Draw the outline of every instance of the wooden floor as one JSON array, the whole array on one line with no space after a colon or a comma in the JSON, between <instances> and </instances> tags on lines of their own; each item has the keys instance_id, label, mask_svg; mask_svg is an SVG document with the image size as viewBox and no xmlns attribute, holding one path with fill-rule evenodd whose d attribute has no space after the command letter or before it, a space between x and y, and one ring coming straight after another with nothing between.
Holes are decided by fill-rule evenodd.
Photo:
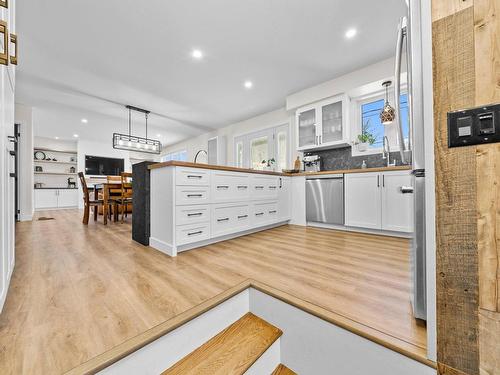
<instances>
[{"instance_id":1,"label":"wooden floor","mask_svg":"<svg viewBox=\"0 0 500 375\"><path fill-rule=\"evenodd\" d=\"M44 212L38 216L52 216L56 220L25 222L17 224L16 265L4 310L0 317L0 374L57 374L68 370L142 332L208 299L247 279L252 278L304 300L349 318L393 339L395 345L401 343L419 355L425 355L425 327L418 325L411 316L408 251L409 241L403 239L295 226L285 226L182 253L176 258L171 258L153 249L138 244L131 240L130 223L112 223L107 226L92 221L88 227L81 225L81 213L76 210Z\"/></svg>"}]
</instances>

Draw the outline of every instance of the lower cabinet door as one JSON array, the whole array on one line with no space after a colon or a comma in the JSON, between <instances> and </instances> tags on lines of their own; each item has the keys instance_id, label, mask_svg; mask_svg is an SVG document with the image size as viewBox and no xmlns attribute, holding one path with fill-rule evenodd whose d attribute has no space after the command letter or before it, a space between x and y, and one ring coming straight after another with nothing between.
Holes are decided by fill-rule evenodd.
<instances>
[{"instance_id":1,"label":"lower cabinet door","mask_svg":"<svg viewBox=\"0 0 500 375\"><path fill-rule=\"evenodd\" d=\"M78 206L78 190L76 189L60 189L57 196L58 202L58 207L63 208L74 207Z\"/></svg>"},{"instance_id":2,"label":"lower cabinet door","mask_svg":"<svg viewBox=\"0 0 500 375\"><path fill-rule=\"evenodd\" d=\"M356 227L376 229L381 229L381 177L379 173L368 172L368 173L345 174L345 225Z\"/></svg>"},{"instance_id":3,"label":"lower cabinet door","mask_svg":"<svg viewBox=\"0 0 500 375\"><path fill-rule=\"evenodd\" d=\"M382 174L382 230L405 232L413 232L413 193L403 193L403 188L412 188L412 177L408 171L398 171L396 172L387 172Z\"/></svg>"},{"instance_id":4,"label":"lower cabinet door","mask_svg":"<svg viewBox=\"0 0 500 375\"><path fill-rule=\"evenodd\" d=\"M35 203L35 209L39 210L47 208L58 208L57 189L35 189L34 193Z\"/></svg>"},{"instance_id":5,"label":"lower cabinet door","mask_svg":"<svg viewBox=\"0 0 500 375\"><path fill-rule=\"evenodd\" d=\"M183 245L200 241L210 239L210 223L201 223L199 224L194 224L179 226L176 227L176 245Z\"/></svg>"},{"instance_id":6,"label":"lower cabinet door","mask_svg":"<svg viewBox=\"0 0 500 375\"><path fill-rule=\"evenodd\" d=\"M239 232L250 228L250 208L248 204L242 203L240 204L224 204L214 205L212 210L211 231L211 238L215 237Z\"/></svg>"}]
</instances>

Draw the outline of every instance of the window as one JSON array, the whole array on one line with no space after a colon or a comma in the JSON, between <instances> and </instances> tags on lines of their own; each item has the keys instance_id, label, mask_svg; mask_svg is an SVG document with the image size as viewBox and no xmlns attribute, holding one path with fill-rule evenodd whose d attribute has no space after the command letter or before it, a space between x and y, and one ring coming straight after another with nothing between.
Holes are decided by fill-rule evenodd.
<instances>
[{"instance_id":1,"label":"window","mask_svg":"<svg viewBox=\"0 0 500 375\"><path fill-rule=\"evenodd\" d=\"M269 152L269 140L267 135L251 139L250 144L251 163L250 166L253 169L262 169L262 162L270 159Z\"/></svg>"},{"instance_id":2,"label":"window","mask_svg":"<svg viewBox=\"0 0 500 375\"><path fill-rule=\"evenodd\" d=\"M270 168L277 170L287 169L289 158L289 124L283 125L239 136L234 139L234 161L235 166L240 167L256 169L267 169L267 165L263 161L269 161L274 158L274 163Z\"/></svg>"},{"instance_id":3,"label":"window","mask_svg":"<svg viewBox=\"0 0 500 375\"><path fill-rule=\"evenodd\" d=\"M383 147L383 137L387 136L393 152L394 147L398 144L397 138L398 136L398 131L395 124L383 125L380 120L380 113L384 105L384 95L378 95L367 100L358 101L360 116L360 121L358 125L358 129L356 134L360 134L362 130L366 131L372 134L375 140L373 144L368 146L370 149L377 152ZM408 144L409 130L409 121L408 98L406 92L400 95L400 101L401 119L405 144Z\"/></svg>"},{"instance_id":4,"label":"window","mask_svg":"<svg viewBox=\"0 0 500 375\"><path fill-rule=\"evenodd\" d=\"M181 150L183 151L174 152L166 154L161 157L161 161L187 161L187 150Z\"/></svg>"}]
</instances>

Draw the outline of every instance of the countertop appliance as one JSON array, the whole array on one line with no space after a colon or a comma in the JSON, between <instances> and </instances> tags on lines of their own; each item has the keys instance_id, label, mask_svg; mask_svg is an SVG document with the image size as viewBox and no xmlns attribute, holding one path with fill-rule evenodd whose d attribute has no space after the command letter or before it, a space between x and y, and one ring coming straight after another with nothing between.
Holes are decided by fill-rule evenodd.
<instances>
[{"instance_id":1,"label":"countertop appliance","mask_svg":"<svg viewBox=\"0 0 500 375\"><path fill-rule=\"evenodd\" d=\"M306 178L306 218L307 222L316 222L320 223L344 225L344 179L343 174L332 174L334 175L316 176Z\"/></svg>"},{"instance_id":2,"label":"countertop appliance","mask_svg":"<svg viewBox=\"0 0 500 375\"><path fill-rule=\"evenodd\" d=\"M304 171L307 172L319 172L320 170L320 161L321 159L319 155L305 155L303 158Z\"/></svg>"},{"instance_id":3,"label":"countertop appliance","mask_svg":"<svg viewBox=\"0 0 500 375\"><path fill-rule=\"evenodd\" d=\"M411 151L411 161L409 155L404 153L405 147L404 142L399 141L400 151L403 164L412 164L413 188L401 189L402 193L413 193L414 199L414 232L412 240L410 255L410 264L412 283L411 301L414 317L425 320L427 316L426 309L426 265L425 202L425 167L424 144L424 125L422 61L421 19L419 1L408 1L408 17L402 17L399 23L396 47L395 70L395 98L399 99L394 101L396 113L395 121L399 135L398 140L404 139L399 101L401 86L402 59L406 60L407 75L409 139L407 149Z\"/></svg>"}]
</instances>

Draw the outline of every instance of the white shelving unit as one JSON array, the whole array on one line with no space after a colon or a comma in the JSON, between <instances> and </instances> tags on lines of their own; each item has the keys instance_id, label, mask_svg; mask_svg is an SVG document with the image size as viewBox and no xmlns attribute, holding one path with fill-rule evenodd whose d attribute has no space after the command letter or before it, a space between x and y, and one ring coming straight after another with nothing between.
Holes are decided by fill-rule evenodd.
<instances>
[{"instance_id":1,"label":"white shelving unit","mask_svg":"<svg viewBox=\"0 0 500 375\"><path fill-rule=\"evenodd\" d=\"M42 188L35 188L34 196L35 196L35 210L52 209L73 208L78 206L78 189L68 188L70 181L77 183L77 169L77 152L70 150L61 150L35 147L33 152L42 151L48 158L52 159L56 158L58 160L47 160L34 158L34 163L35 169L43 169L38 171L34 170L34 180L35 184L42 184ZM74 168L73 172L70 168Z\"/></svg>"}]
</instances>

